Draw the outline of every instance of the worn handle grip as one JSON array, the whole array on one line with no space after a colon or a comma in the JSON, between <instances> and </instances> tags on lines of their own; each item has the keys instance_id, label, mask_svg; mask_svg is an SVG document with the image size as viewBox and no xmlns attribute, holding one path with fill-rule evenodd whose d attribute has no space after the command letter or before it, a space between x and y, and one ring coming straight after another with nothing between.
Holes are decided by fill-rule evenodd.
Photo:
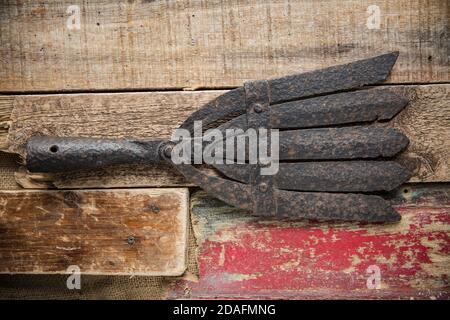
<instances>
[{"instance_id":1,"label":"worn handle grip","mask_svg":"<svg viewBox=\"0 0 450 320\"><path fill-rule=\"evenodd\" d=\"M92 169L110 165L127 164L161 162L165 160L159 154L160 148L164 142L160 140L146 140L112 139L86 138L76 137L57 137L41 136L32 138L27 142L26 149L26 163L27 169L31 172L62 172L85 169Z\"/></svg>"}]
</instances>

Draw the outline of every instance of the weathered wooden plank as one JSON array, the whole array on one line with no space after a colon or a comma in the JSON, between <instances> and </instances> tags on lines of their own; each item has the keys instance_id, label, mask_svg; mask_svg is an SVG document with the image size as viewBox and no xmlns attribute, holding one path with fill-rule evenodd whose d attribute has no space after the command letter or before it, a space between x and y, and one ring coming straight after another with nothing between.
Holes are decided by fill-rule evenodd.
<instances>
[{"instance_id":1,"label":"weathered wooden plank","mask_svg":"<svg viewBox=\"0 0 450 320\"><path fill-rule=\"evenodd\" d=\"M135 189L117 190L49 191L32 191L22 190L0 191L0 273L65 273L67 268L72 265L78 265L83 274L164 275L171 276L182 274L186 268L187 233L188 227L188 189Z\"/></svg>"},{"instance_id":2,"label":"weathered wooden plank","mask_svg":"<svg viewBox=\"0 0 450 320\"><path fill-rule=\"evenodd\" d=\"M420 0L342 1L338 0L326 1L291 0L263 1L124 1L105 2L100 0L76 3L61 1L27 1L0 2L0 91L110 90L115 89L182 88L236 86L249 79L259 79L302 71L307 71L395 50L400 50L400 58L392 73L391 82L430 82L449 81L448 0L431 0L424 5Z\"/></svg>"},{"instance_id":3,"label":"weathered wooden plank","mask_svg":"<svg viewBox=\"0 0 450 320\"><path fill-rule=\"evenodd\" d=\"M9 129L10 121L11 114L13 109L13 105L15 97L13 96L8 96L0 95L0 149L3 149L7 147L7 134Z\"/></svg>"},{"instance_id":4,"label":"weathered wooden plank","mask_svg":"<svg viewBox=\"0 0 450 320\"><path fill-rule=\"evenodd\" d=\"M424 86L404 86L396 88L399 93L409 97L411 103L404 110L393 119L392 123L393 127L405 133L409 139L410 143L406 150L400 156L399 162L406 166L412 173L411 182L441 182L450 181L450 85L428 85Z\"/></svg>"},{"instance_id":5,"label":"weathered wooden plank","mask_svg":"<svg viewBox=\"0 0 450 320\"><path fill-rule=\"evenodd\" d=\"M226 91L210 91L186 92L175 92L127 93L115 94L75 94L14 96L14 109L9 122L11 126L3 150L24 155L24 145L28 138L37 134L65 136L122 137L126 136L140 138L152 137L159 138L168 138L174 129L192 112L198 109L201 105ZM407 150L398 160L409 168L413 174L411 181L438 182L450 180L450 118L450 84L424 85L395 86L390 88L410 98L411 102L390 124L406 133L411 142ZM101 169L91 172L76 172L68 174L49 175L29 174L23 169L16 174L18 182L23 186L29 188L37 187L80 188L127 187L190 185L179 174L169 167L148 165L136 167L124 166Z\"/></svg>"},{"instance_id":6,"label":"weathered wooden plank","mask_svg":"<svg viewBox=\"0 0 450 320\"><path fill-rule=\"evenodd\" d=\"M199 281L179 280L171 289L169 298L211 298L340 299L344 298L361 299L393 298L398 299L450 299L448 280L450 272L450 189L448 185L423 186L411 185L395 194L396 209L403 215L400 223L393 224L321 223L314 222L265 220L245 214L199 192L192 196L191 216L198 247Z\"/></svg>"},{"instance_id":7,"label":"weathered wooden plank","mask_svg":"<svg viewBox=\"0 0 450 320\"><path fill-rule=\"evenodd\" d=\"M33 134L57 135L68 136L72 135L106 137L169 138L173 132L190 114L201 106L224 92L225 91L202 91L196 92L175 91L171 92L129 93L97 94L68 94L46 95L24 95L14 96L14 108L10 118L12 123L9 132L9 146L8 151L23 154L23 144ZM38 125L37 129L30 127Z\"/></svg>"}]
</instances>

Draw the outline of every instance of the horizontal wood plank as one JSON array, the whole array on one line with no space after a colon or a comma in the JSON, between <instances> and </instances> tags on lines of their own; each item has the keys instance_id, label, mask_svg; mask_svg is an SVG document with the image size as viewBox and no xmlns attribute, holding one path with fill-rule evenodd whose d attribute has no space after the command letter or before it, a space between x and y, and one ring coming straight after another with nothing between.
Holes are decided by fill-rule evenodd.
<instances>
[{"instance_id":1,"label":"horizontal wood plank","mask_svg":"<svg viewBox=\"0 0 450 320\"><path fill-rule=\"evenodd\" d=\"M400 57L389 81L393 83L416 82L441 82L450 80L448 31L449 9L447 0L420 1L412 0L312 1L307 0L245 1L107 1L97 0L74 3L60 0L26 1L1 1L0 7L0 91L118 90L125 89L184 88L238 86L245 80L266 78L310 70L372 56L389 51L400 51Z\"/></svg>"},{"instance_id":2,"label":"horizontal wood plank","mask_svg":"<svg viewBox=\"0 0 450 320\"><path fill-rule=\"evenodd\" d=\"M24 155L24 144L32 135L85 136L102 137L169 138L171 134L186 117L206 102L226 91L198 91L188 92L175 92L126 93L108 94L74 94L13 96L14 109L11 115L9 133L6 137L0 134L5 142L3 150ZM391 86L390 89L408 97L411 102L390 124L405 133L410 138L410 145L398 160L409 168L413 175L411 181L433 182L450 181L450 117L450 84L424 85ZM124 165L96 170L91 172L85 171L52 175L29 174L23 168L16 173L18 183L27 188L44 188L48 187L67 188L141 187L146 186L186 186L191 185L178 173L165 165L128 166Z\"/></svg>"},{"instance_id":3,"label":"horizontal wood plank","mask_svg":"<svg viewBox=\"0 0 450 320\"><path fill-rule=\"evenodd\" d=\"M450 259L450 189L448 185L431 185L425 186L411 185L399 191L393 201L402 218L398 224L323 223L300 221L265 220L258 217L252 217L200 192L192 196L191 218L198 245L199 281L181 280L172 285L169 298L196 299L208 298L237 299L349 299L450 299L448 283Z\"/></svg>"},{"instance_id":4,"label":"horizontal wood plank","mask_svg":"<svg viewBox=\"0 0 450 320\"><path fill-rule=\"evenodd\" d=\"M173 276L182 274L186 268L188 217L188 189L137 189L117 190L47 191L34 191L26 190L0 191L0 273L65 273L67 268L72 265L77 265L83 274L161 275Z\"/></svg>"}]
</instances>

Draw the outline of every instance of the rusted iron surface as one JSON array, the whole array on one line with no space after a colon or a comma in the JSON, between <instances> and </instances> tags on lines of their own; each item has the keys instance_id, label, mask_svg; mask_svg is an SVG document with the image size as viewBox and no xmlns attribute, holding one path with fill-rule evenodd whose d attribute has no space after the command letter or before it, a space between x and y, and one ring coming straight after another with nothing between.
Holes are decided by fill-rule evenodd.
<instances>
[{"instance_id":1,"label":"rusted iron surface","mask_svg":"<svg viewBox=\"0 0 450 320\"><path fill-rule=\"evenodd\" d=\"M334 94L301 100L297 100L279 104L273 105L269 108L269 124L271 128L284 129L290 129L308 128L377 121L390 120L407 105L408 100L388 89L368 89ZM243 114L223 124L219 127L222 131L233 128L240 128L244 130L248 128L246 119L247 115Z\"/></svg>"},{"instance_id":2,"label":"rusted iron surface","mask_svg":"<svg viewBox=\"0 0 450 320\"><path fill-rule=\"evenodd\" d=\"M408 138L399 131L370 122L391 119L407 104L407 100L387 90L376 89L341 92L385 80L397 58L398 53L390 53L373 58L311 72L276 79L252 81L213 100L193 114L180 127L192 131L194 121L201 120L205 126L232 115L237 117L218 127L222 133L231 128L248 129L293 129L279 132L279 160L284 161L298 161L294 163L281 163L279 173L272 175L262 175L259 170L265 165L259 159L254 166L215 166L227 176L242 182L210 176L190 164L179 164L172 161L170 143L162 146L160 141L121 140L43 137L31 139L27 147L28 170L42 172L83 169L125 163L153 163L165 161L173 165L189 180L226 202L260 216L268 216L330 220L383 221L388 222L398 221L399 216L380 195L368 195L359 193L390 190L410 178L408 172L399 165L388 162L382 163L383 158L395 156L408 145ZM344 164L334 165L330 160L353 160ZM366 159L376 159L378 162L367 162ZM299 213L298 207L308 208ZM318 160L327 162L300 162ZM291 190L320 192L295 192ZM224 142L220 140L209 145ZM333 93L327 96L316 96Z\"/></svg>"},{"instance_id":3,"label":"rusted iron surface","mask_svg":"<svg viewBox=\"0 0 450 320\"><path fill-rule=\"evenodd\" d=\"M354 127L311 129L283 131L280 132L280 160L311 160L318 159L322 160L339 159L355 159L362 158L367 159L381 157L391 157L396 155L408 145L409 141L405 135L394 129L372 126Z\"/></svg>"},{"instance_id":4,"label":"rusted iron surface","mask_svg":"<svg viewBox=\"0 0 450 320\"><path fill-rule=\"evenodd\" d=\"M392 118L407 105L408 100L386 89L369 89L335 94L302 100L293 101L273 106L270 110L270 121L272 128L303 128L336 125L364 122L369 122L377 120L388 120Z\"/></svg>"},{"instance_id":5,"label":"rusted iron surface","mask_svg":"<svg viewBox=\"0 0 450 320\"><path fill-rule=\"evenodd\" d=\"M273 178L276 188L288 190L311 191L348 192L363 192L390 191L399 186L409 177L409 173L404 167L393 161L326 161L322 162L310 162L280 163L280 168ZM250 183L250 173L253 169L251 164L239 164L229 165L223 164L214 166L227 176L243 183Z\"/></svg>"},{"instance_id":6,"label":"rusted iron surface","mask_svg":"<svg viewBox=\"0 0 450 320\"><path fill-rule=\"evenodd\" d=\"M408 138L402 133L395 129L387 127L375 125L368 126L359 126L305 129L281 131L279 133L279 160L328 160L351 159L372 159L380 157L392 157L396 155L406 148L409 143ZM249 157L249 145L246 145L245 154L247 160ZM237 152L232 153L232 157L226 156L228 158L235 159ZM218 140L211 145L224 143ZM239 133L233 137L241 136ZM227 139L234 136L228 135Z\"/></svg>"},{"instance_id":7,"label":"rusted iron surface","mask_svg":"<svg viewBox=\"0 0 450 320\"><path fill-rule=\"evenodd\" d=\"M252 208L252 214L260 216L266 216L277 215L277 198L273 176L265 175L260 174L264 164L258 156L257 161L255 165L250 168L249 176L249 180ZM246 95L246 113L247 127L255 129L262 128L270 129L269 111L270 109L270 86L268 81L264 80L258 81L250 81L245 83L244 87ZM270 150L271 139L267 140L267 150ZM248 141L247 147L247 152L251 143L257 143ZM246 159L250 159L247 154Z\"/></svg>"},{"instance_id":8,"label":"rusted iron surface","mask_svg":"<svg viewBox=\"0 0 450 320\"><path fill-rule=\"evenodd\" d=\"M208 175L202 172L191 165L177 165L176 167L186 178L202 188L207 190L217 198L238 208L251 211L253 207L253 204L251 196L251 189L250 185L227 180L221 178Z\"/></svg>"},{"instance_id":9,"label":"rusted iron surface","mask_svg":"<svg viewBox=\"0 0 450 320\"><path fill-rule=\"evenodd\" d=\"M377 83L386 79L395 63L398 56L398 52L394 52L372 58L341 65L331 67L315 71L269 80L270 94L270 100L271 104L321 94L330 93L338 91L361 87L365 85Z\"/></svg>"},{"instance_id":10,"label":"rusted iron surface","mask_svg":"<svg viewBox=\"0 0 450 320\"><path fill-rule=\"evenodd\" d=\"M228 116L237 114L241 114L245 112L245 90L241 87L230 91L222 95L211 101L195 112L184 121L180 128L192 130L193 128L194 121L202 120L204 127L220 119Z\"/></svg>"},{"instance_id":11,"label":"rusted iron surface","mask_svg":"<svg viewBox=\"0 0 450 320\"><path fill-rule=\"evenodd\" d=\"M163 161L159 154L159 148L162 141L154 140L104 139L73 137L44 137L34 137L29 140L27 144L27 154L26 161L28 170L35 172L61 172L85 169L91 169L111 165L117 165L127 163L131 164L138 163L144 164L149 162L156 163Z\"/></svg>"},{"instance_id":12,"label":"rusted iron surface","mask_svg":"<svg viewBox=\"0 0 450 320\"><path fill-rule=\"evenodd\" d=\"M353 193L347 193L303 192L297 192L281 190L276 190L276 201L277 203L275 216L286 218L303 218L322 221L331 220L378 222L398 222L402 217L393 209L389 203L379 196Z\"/></svg>"},{"instance_id":13,"label":"rusted iron surface","mask_svg":"<svg viewBox=\"0 0 450 320\"><path fill-rule=\"evenodd\" d=\"M398 56L398 52L394 52L367 59L315 71L268 80L270 101L270 105L284 101L298 99L316 95L330 93L338 91L361 87L365 85L377 83L386 79L390 72ZM229 92L222 96L215 99L191 115L181 126L183 128L191 128L195 120L203 120L205 125L215 121L225 116L245 113L245 93L242 87Z\"/></svg>"}]
</instances>

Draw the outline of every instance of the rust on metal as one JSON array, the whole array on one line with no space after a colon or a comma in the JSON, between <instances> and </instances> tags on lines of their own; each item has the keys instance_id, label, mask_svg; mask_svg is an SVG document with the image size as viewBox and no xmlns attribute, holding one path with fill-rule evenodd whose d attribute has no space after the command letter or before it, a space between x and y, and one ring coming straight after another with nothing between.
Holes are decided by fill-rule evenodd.
<instances>
[{"instance_id":1,"label":"rust on metal","mask_svg":"<svg viewBox=\"0 0 450 320\"><path fill-rule=\"evenodd\" d=\"M325 161L321 162L296 162L280 163L279 171L273 177L274 183L277 189L305 191L351 192L367 192L390 191L398 187L405 181L409 179L410 175L408 171L398 163L391 161ZM250 173L254 165L248 164L218 164L214 166L228 177L243 183L250 183Z\"/></svg>"},{"instance_id":2,"label":"rust on metal","mask_svg":"<svg viewBox=\"0 0 450 320\"><path fill-rule=\"evenodd\" d=\"M171 159L173 143L166 141L151 140L38 137L32 138L27 145L27 166L30 171L52 172L89 169L101 166L129 163L152 163L164 161L170 163L190 181L225 202L259 216L286 218L302 218L324 220L349 220L373 222L395 222L401 218L384 197L384 192L392 190L409 179L409 171L390 159L405 149L409 142L403 133L379 123L394 118L407 104L408 100L387 89L369 89L362 87L386 80L397 58L398 53L389 53L372 58L320 70L273 79L246 82L243 87L232 90L208 103L189 117L180 127L192 131L194 121L202 120L204 127L222 119L234 117L217 128L225 134L227 129L279 129L279 171L273 175L260 175L260 169L265 165L259 161L255 164L215 164L215 168L229 178L209 175L191 164L176 164ZM213 141L210 145L224 141Z\"/></svg>"},{"instance_id":3,"label":"rust on metal","mask_svg":"<svg viewBox=\"0 0 450 320\"><path fill-rule=\"evenodd\" d=\"M93 169L98 167L128 163L138 163L159 162L163 161L158 152L162 141L158 140L107 139L76 137L56 137L39 136L31 138L27 143L26 150L26 162L28 170L32 172L61 172L85 169Z\"/></svg>"},{"instance_id":4,"label":"rust on metal","mask_svg":"<svg viewBox=\"0 0 450 320\"><path fill-rule=\"evenodd\" d=\"M390 120L407 105L408 101L407 99L394 93L388 89L368 89L349 92L338 93L312 98L301 100L297 100L279 104L273 105L269 108L269 124L271 128L284 129L296 129L320 127L339 125L346 125L358 123ZM223 131L227 129L236 128L240 128L244 130L248 128L246 122L247 115L243 114L223 124L219 128Z\"/></svg>"}]
</instances>

